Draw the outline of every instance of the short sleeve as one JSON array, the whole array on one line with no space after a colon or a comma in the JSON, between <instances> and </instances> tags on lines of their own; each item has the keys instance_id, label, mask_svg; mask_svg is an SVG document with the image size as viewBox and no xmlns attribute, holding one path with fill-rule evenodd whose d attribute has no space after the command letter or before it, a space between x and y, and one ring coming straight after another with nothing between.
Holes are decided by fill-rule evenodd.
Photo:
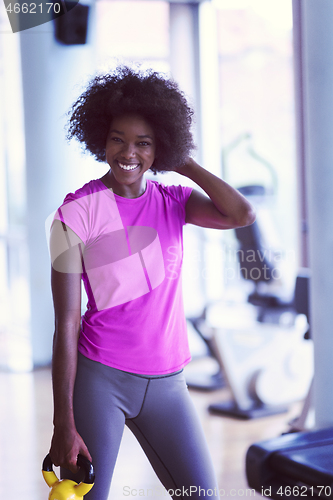
<instances>
[{"instance_id":1,"label":"short sleeve","mask_svg":"<svg viewBox=\"0 0 333 500\"><path fill-rule=\"evenodd\" d=\"M73 199L73 196L71 194L66 196L63 204L59 207L54 216L54 220L59 220L68 226L73 232L77 234L84 244L87 242L89 233L89 223L88 200L88 196L77 199Z\"/></svg>"},{"instance_id":2,"label":"short sleeve","mask_svg":"<svg viewBox=\"0 0 333 500\"><path fill-rule=\"evenodd\" d=\"M177 186L170 186L171 191L172 193L178 200L182 205L185 208L186 203L188 200L192 192L193 188L191 187L179 185Z\"/></svg>"},{"instance_id":3,"label":"short sleeve","mask_svg":"<svg viewBox=\"0 0 333 500\"><path fill-rule=\"evenodd\" d=\"M172 185L170 186L163 186L163 189L179 204L177 205L181 207L182 217L182 222L184 226L186 224L185 219L186 215L185 208L187 202L192 192L193 188L191 187L179 185L178 186Z\"/></svg>"}]
</instances>

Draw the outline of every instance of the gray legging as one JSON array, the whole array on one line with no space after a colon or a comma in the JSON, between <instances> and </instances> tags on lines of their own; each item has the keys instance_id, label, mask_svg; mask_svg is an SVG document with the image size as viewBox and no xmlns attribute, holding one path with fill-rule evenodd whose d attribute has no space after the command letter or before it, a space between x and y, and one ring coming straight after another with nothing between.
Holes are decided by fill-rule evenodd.
<instances>
[{"instance_id":1,"label":"gray legging","mask_svg":"<svg viewBox=\"0 0 333 500\"><path fill-rule=\"evenodd\" d=\"M119 370L88 359L79 353L78 367L74 395L74 408L77 430L84 440L92 456L96 477L95 485L84 498L88 500L107 500L114 468L124 428L126 424L136 437L160 480L173 499L186 499L219 498L217 484L202 428L187 389L183 373L179 372L173 374L155 377L138 375ZM68 477L79 482L80 476L75 477L67 471L62 470L62 477Z\"/></svg>"}]
</instances>

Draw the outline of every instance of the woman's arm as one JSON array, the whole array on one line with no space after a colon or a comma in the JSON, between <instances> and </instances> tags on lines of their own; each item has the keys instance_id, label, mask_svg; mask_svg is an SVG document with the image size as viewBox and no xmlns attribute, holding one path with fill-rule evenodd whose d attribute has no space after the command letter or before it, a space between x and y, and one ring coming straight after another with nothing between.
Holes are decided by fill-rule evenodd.
<instances>
[{"instance_id":1,"label":"woman's arm","mask_svg":"<svg viewBox=\"0 0 333 500\"><path fill-rule=\"evenodd\" d=\"M205 191L208 197L196 190L193 190L186 204L186 222L203 227L219 229L228 229L250 225L255 221L255 214L254 209L250 203L236 190L229 185L224 181L203 168L190 158L186 163L176 170L180 174L186 176L192 180Z\"/></svg>"},{"instance_id":2,"label":"woman's arm","mask_svg":"<svg viewBox=\"0 0 333 500\"><path fill-rule=\"evenodd\" d=\"M77 471L77 457L79 453L91 460L89 452L81 437L77 432L74 420L73 407L73 393L77 367L78 338L80 330L81 312L81 259L78 245L70 246L69 250L63 252L59 256L59 247L61 240L64 236L63 230L69 233L65 235L67 239L71 235L73 241L77 236L57 220L53 225L51 233L51 248L52 268L51 281L55 315L55 329L53 345L52 375L54 406L54 431L50 451L51 459L53 463L69 469L73 472ZM57 254L57 260L53 257Z\"/></svg>"}]
</instances>

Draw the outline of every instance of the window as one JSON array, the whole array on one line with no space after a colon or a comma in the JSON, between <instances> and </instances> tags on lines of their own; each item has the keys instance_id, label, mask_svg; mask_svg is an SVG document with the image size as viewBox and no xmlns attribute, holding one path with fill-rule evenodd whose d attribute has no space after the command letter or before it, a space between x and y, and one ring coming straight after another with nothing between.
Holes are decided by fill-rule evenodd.
<instances>
[{"instance_id":1,"label":"window","mask_svg":"<svg viewBox=\"0 0 333 500\"><path fill-rule=\"evenodd\" d=\"M251 184L259 184L264 186L269 194L261 203L262 213L270 216L270 222L266 225L268 238L274 246L278 245L283 253L285 270L284 275L288 275L287 269L293 271L297 265L296 252L297 243L295 230L297 213L296 194L293 64L292 27L292 0L213 0L217 9L219 56L220 94L220 117L223 154L223 177L235 187ZM293 277L293 272L288 274Z\"/></svg>"}]
</instances>

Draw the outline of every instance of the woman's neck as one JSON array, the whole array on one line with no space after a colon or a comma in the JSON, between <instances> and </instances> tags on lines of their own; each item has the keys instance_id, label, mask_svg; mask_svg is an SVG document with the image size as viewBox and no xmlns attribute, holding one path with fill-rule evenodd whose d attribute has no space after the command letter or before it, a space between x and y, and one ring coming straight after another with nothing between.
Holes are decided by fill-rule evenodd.
<instances>
[{"instance_id":1,"label":"woman's neck","mask_svg":"<svg viewBox=\"0 0 333 500\"><path fill-rule=\"evenodd\" d=\"M147 185L146 178L142 177L135 182L131 184L123 184L118 182L113 175L111 170L110 170L100 179L106 187L110 189L116 194L122 197L132 199L137 198L141 196L145 193Z\"/></svg>"}]
</instances>

